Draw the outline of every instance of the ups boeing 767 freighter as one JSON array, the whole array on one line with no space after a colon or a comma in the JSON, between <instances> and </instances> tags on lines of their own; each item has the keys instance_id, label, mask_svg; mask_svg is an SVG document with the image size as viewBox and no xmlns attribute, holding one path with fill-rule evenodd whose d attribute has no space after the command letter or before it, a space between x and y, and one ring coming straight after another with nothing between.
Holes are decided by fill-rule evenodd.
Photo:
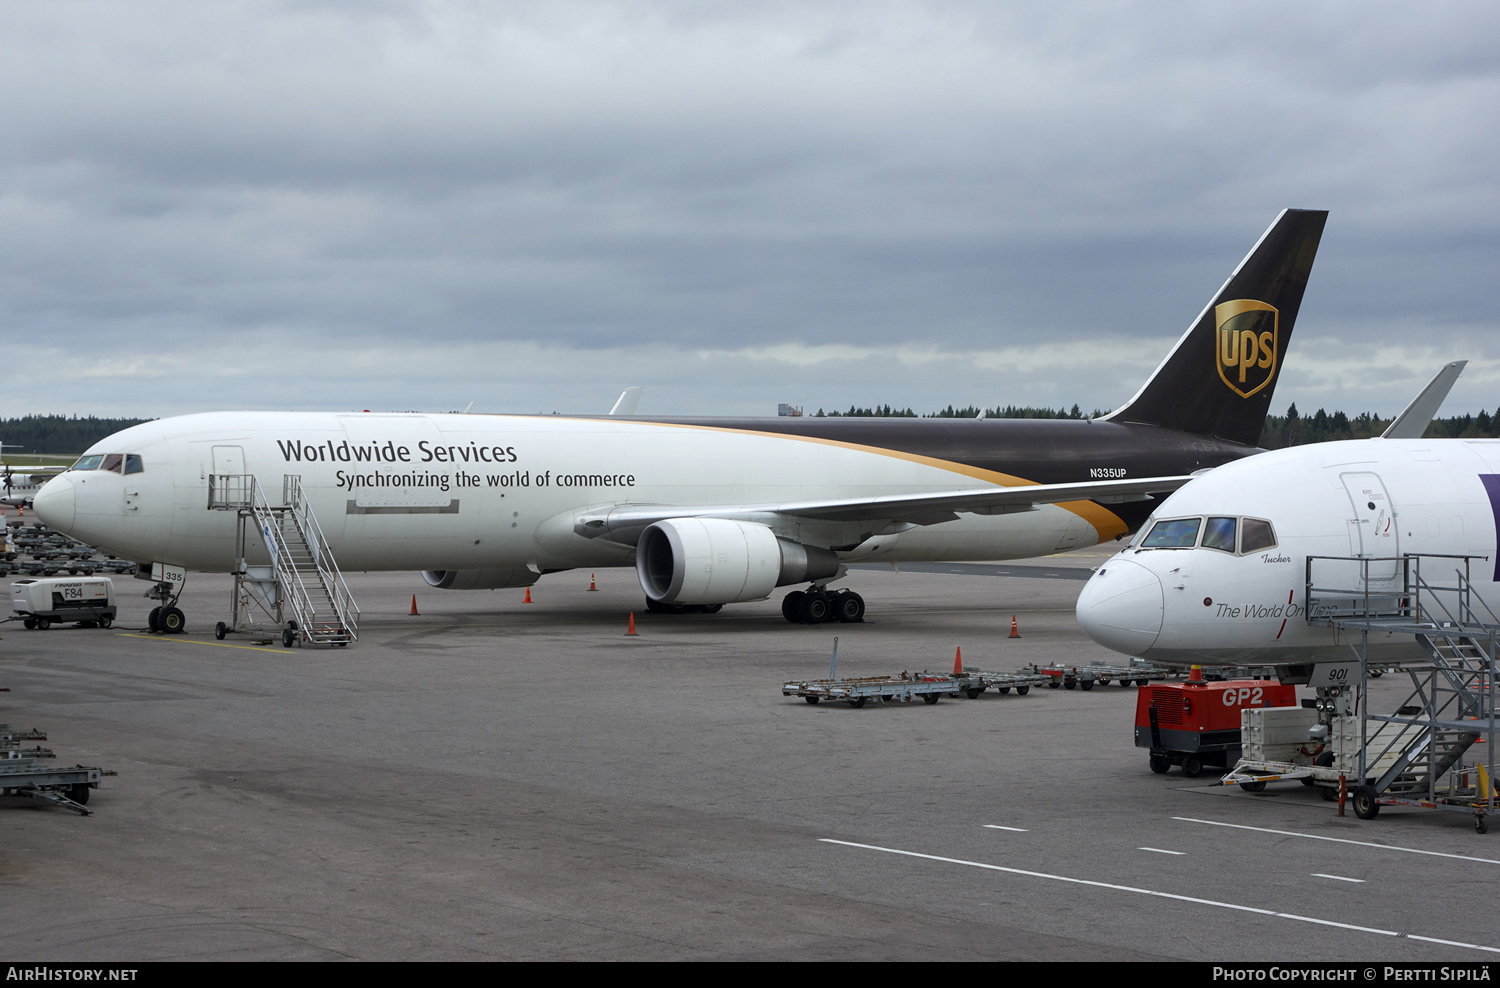
<instances>
[{"instance_id":1,"label":"ups boeing 767 freighter","mask_svg":"<svg viewBox=\"0 0 1500 988\"><path fill-rule=\"evenodd\" d=\"M529 586L547 572L634 565L650 610L716 610L724 604L765 599L779 586L801 586L786 595L782 611L791 622L859 621L866 605L856 593L831 588L851 562L1022 558L1106 542L1133 531L1190 475L1255 453L1325 222L1325 211L1283 210L1132 399L1096 420L565 417L521 415L215 412L154 421L111 435L36 493L34 510L49 526L137 564L146 579L189 570L229 573L267 564L276 545L243 530L218 494L250 480L274 502L279 491L297 489L342 569L417 570L432 587L455 590ZM159 628L181 631L184 617L164 587Z\"/></svg>"}]
</instances>

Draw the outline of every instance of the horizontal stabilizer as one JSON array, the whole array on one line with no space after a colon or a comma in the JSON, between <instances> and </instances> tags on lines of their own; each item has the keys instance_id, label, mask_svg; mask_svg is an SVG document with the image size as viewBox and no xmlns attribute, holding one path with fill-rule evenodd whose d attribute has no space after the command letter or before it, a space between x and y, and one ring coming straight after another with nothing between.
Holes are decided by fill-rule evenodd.
<instances>
[{"instance_id":1,"label":"horizontal stabilizer","mask_svg":"<svg viewBox=\"0 0 1500 988\"><path fill-rule=\"evenodd\" d=\"M612 416L626 416L634 414L643 390L643 386L632 386L624 390L608 414Z\"/></svg>"},{"instance_id":2,"label":"horizontal stabilizer","mask_svg":"<svg viewBox=\"0 0 1500 988\"><path fill-rule=\"evenodd\" d=\"M1388 439L1420 439L1433 419L1466 365L1467 361L1455 361L1444 366L1432 380L1392 422L1379 438Z\"/></svg>"}]
</instances>

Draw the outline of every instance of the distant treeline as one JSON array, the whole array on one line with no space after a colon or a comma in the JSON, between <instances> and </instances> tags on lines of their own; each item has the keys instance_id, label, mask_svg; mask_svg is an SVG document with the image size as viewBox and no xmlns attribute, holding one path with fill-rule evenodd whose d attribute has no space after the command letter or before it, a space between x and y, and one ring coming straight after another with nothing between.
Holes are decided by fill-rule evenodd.
<instances>
[{"instance_id":1,"label":"distant treeline","mask_svg":"<svg viewBox=\"0 0 1500 988\"><path fill-rule=\"evenodd\" d=\"M151 419L78 417L52 415L15 418L0 420L0 441L17 453L78 454L107 436ZM1339 410L1330 414L1321 408L1311 415L1301 415L1293 403L1284 415L1267 415L1260 445L1268 449L1326 441L1368 438L1382 433L1392 420L1367 412L1352 417ZM1434 420L1424 435L1433 438L1500 438L1500 408L1493 415L1485 411ZM898 409L886 405L863 408L852 406L844 411L819 409L814 417L976 418L981 413L979 406L949 407L920 416L912 408ZM1086 415L1076 403L1069 410L1009 405L983 409L986 418L1023 419L1076 419L1101 417L1107 412L1097 409Z\"/></svg>"},{"instance_id":2,"label":"distant treeline","mask_svg":"<svg viewBox=\"0 0 1500 988\"><path fill-rule=\"evenodd\" d=\"M1329 413L1321 408L1311 416L1300 415L1294 402L1284 416L1268 415L1259 445L1268 449L1328 441L1369 438L1381 434L1394 419L1380 417L1368 412L1352 417L1340 411ZM1500 438L1500 409L1493 415L1482 410L1476 415L1468 414L1446 418L1435 418L1424 433L1426 438Z\"/></svg>"},{"instance_id":3,"label":"distant treeline","mask_svg":"<svg viewBox=\"0 0 1500 988\"><path fill-rule=\"evenodd\" d=\"M1341 411L1330 413L1321 408L1311 416L1299 414L1294 402L1284 415L1267 415L1260 444L1268 449L1328 441L1369 438L1381 434L1393 420L1367 412L1352 417ZM1500 438L1500 408L1492 415L1487 412L1434 419L1424 435L1430 438ZM820 408L815 416L850 417L972 418L980 416L980 407L971 405L959 409L951 405L940 411L919 416L910 407L902 410L886 405L869 408L851 407L847 410L827 412ZM1076 404L1067 410L1008 405L984 410L985 418L1080 419L1086 416ZM1087 417L1096 418L1108 413L1097 409Z\"/></svg>"},{"instance_id":4,"label":"distant treeline","mask_svg":"<svg viewBox=\"0 0 1500 988\"><path fill-rule=\"evenodd\" d=\"M957 408L951 405L940 411L920 416L909 407L902 410L887 405L870 408L851 407L845 411L825 411L820 408L813 417L877 417L936 418L977 418L982 410L973 405ZM1080 419L1086 416L1075 403L1070 410L1007 405L983 410L985 418L1064 419ZM1090 417L1097 417L1107 413L1097 408Z\"/></svg>"},{"instance_id":5,"label":"distant treeline","mask_svg":"<svg viewBox=\"0 0 1500 988\"><path fill-rule=\"evenodd\" d=\"M14 453L79 454L98 441L116 432L151 420L147 419L120 418L70 417L57 415L33 416L0 420L0 441Z\"/></svg>"}]
</instances>

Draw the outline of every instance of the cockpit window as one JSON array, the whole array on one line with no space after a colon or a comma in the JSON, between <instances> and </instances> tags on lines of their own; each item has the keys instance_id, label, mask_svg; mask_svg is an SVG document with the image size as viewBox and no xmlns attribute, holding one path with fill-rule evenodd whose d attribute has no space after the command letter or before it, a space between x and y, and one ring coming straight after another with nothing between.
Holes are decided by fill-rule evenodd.
<instances>
[{"instance_id":1,"label":"cockpit window","mask_svg":"<svg viewBox=\"0 0 1500 988\"><path fill-rule=\"evenodd\" d=\"M1276 546L1276 540L1272 526L1268 521L1250 518L1244 518L1243 523L1241 552L1246 553L1270 548Z\"/></svg>"},{"instance_id":2,"label":"cockpit window","mask_svg":"<svg viewBox=\"0 0 1500 988\"><path fill-rule=\"evenodd\" d=\"M139 454L93 454L81 457L70 469L77 471L108 470L118 473L130 474L143 472L143 464Z\"/></svg>"},{"instance_id":3,"label":"cockpit window","mask_svg":"<svg viewBox=\"0 0 1500 988\"><path fill-rule=\"evenodd\" d=\"M1204 547L1231 553L1235 552L1236 519L1231 517L1208 517L1202 543Z\"/></svg>"},{"instance_id":4,"label":"cockpit window","mask_svg":"<svg viewBox=\"0 0 1500 988\"><path fill-rule=\"evenodd\" d=\"M1195 546L1202 519L1196 517L1192 518L1164 520L1157 523L1142 544L1142 548L1191 548Z\"/></svg>"}]
</instances>

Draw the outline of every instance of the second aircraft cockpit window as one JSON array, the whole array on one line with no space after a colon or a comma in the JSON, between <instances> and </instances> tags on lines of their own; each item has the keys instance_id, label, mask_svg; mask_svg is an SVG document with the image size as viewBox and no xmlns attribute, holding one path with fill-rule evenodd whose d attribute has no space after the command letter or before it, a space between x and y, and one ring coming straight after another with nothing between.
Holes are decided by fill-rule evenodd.
<instances>
[{"instance_id":1,"label":"second aircraft cockpit window","mask_svg":"<svg viewBox=\"0 0 1500 988\"><path fill-rule=\"evenodd\" d=\"M1165 548L1170 549L1202 547L1233 554L1237 551L1241 554L1263 550L1276 546L1274 531L1269 522L1261 519L1220 516L1209 516L1206 520L1201 517L1170 519L1155 522L1143 539L1139 537L1131 544L1139 550Z\"/></svg>"},{"instance_id":2,"label":"second aircraft cockpit window","mask_svg":"<svg viewBox=\"0 0 1500 988\"><path fill-rule=\"evenodd\" d=\"M118 473L131 474L144 472L141 457L137 454L93 454L81 457L70 469L76 471L106 470Z\"/></svg>"}]
</instances>

